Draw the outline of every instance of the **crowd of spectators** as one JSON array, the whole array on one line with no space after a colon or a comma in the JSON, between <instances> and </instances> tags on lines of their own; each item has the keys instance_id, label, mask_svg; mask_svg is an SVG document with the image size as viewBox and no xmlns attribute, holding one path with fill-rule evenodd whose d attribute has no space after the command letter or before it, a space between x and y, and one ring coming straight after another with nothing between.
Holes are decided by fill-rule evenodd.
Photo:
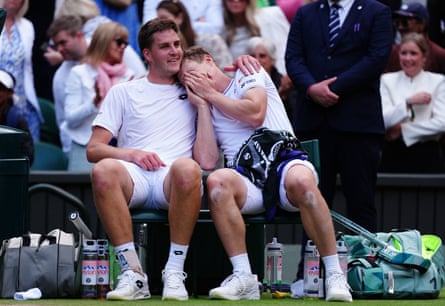
<instances>
[{"instance_id":1,"label":"crowd of spectators","mask_svg":"<svg viewBox=\"0 0 445 306\"><path fill-rule=\"evenodd\" d=\"M221 68L229 66L235 58L242 54L251 54L258 58L261 54L273 64L268 70L280 90L289 118L294 126L296 90L288 77L284 63L284 55L290 23L298 8L315 0L262 1L236 0L214 0L204 2L191 0L125 1L87 0L54 0L45 2L46 10L41 10L41 5L28 0L17 1L1 0L0 5L8 12L0 43L1 52L0 61L0 68L10 72L18 81L15 87L16 105L22 116L26 118L29 129L34 141L40 141L39 131L44 119L40 110L38 98L43 98L54 102L60 138L59 145L69 158L71 140L67 134L64 110L65 100L65 81L67 74L62 76L60 71L67 71L83 61L83 56L95 30L102 23L114 21L123 25L128 31L128 45L125 49L124 60L127 66L134 71L135 78L143 76L149 68L147 64L143 62L136 37L140 25L155 17L172 18L179 26L185 47L200 45L209 50ZM443 1L429 0L378 0L391 8L393 13L394 35L394 42L392 51L384 72L395 72L401 70L399 58L400 43L404 35L411 32L422 33L429 47L425 56L424 71L445 74L445 15ZM86 44L76 45L84 49L81 56L73 60L66 53L60 52L64 47L59 44L55 44L51 24L58 18L74 15L80 17L82 28L79 34ZM441 151L445 151L445 143L439 129L438 142L441 146ZM382 167L381 171L390 171L388 167ZM262 53L258 51L260 41Z\"/></svg>"}]
</instances>

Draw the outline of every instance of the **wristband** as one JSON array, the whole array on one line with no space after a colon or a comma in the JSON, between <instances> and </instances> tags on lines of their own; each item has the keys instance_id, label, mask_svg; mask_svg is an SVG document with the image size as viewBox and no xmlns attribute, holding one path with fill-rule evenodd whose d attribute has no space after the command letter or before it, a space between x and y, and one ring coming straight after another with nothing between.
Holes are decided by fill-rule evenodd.
<instances>
[{"instance_id":1,"label":"wristband","mask_svg":"<svg viewBox=\"0 0 445 306\"><path fill-rule=\"evenodd\" d=\"M411 116L410 120L413 121L415 117L414 109L413 108L413 104L408 100L410 99L406 99L405 101L408 108L411 114Z\"/></svg>"}]
</instances>

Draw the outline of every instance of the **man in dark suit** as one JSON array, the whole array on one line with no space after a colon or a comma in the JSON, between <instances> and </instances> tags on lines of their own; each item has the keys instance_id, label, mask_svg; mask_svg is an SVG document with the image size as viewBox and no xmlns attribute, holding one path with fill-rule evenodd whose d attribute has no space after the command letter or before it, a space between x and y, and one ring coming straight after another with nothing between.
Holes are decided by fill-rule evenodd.
<instances>
[{"instance_id":1,"label":"man in dark suit","mask_svg":"<svg viewBox=\"0 0 445 306\"><path fill-rule=\"evenodd\" d=\"M391 11L389 7L375 0L346 0L336 1L320 0L304 6L299 9L293 19L289 34L285 58L287 71L298 91L295 116L295 133L301 139L318 138L320 146L321 169L320 180L320 188L329 206L332 206L336 185L337 173L340 176L349 218L371 231L377 231L377 218L374 200L374 195L382 138L385 131L384 127L379 90L379 79L390 54L393 38ZM330 47L329 29L331 5L335 3L339 5L340 31Z\"/></svg>"}]
</instances>

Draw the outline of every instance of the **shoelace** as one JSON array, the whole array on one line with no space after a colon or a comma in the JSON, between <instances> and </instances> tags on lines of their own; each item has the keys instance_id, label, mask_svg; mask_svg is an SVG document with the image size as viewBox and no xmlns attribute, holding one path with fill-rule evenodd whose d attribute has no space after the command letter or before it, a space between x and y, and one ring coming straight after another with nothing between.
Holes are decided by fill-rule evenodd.
<instances>
[{"instance_id":1,"label":"shoelace","mask_svg":"<svg viewBox=\"0 0 445 306\"><path fill-rule=\"evenodd\" d=\"M187 275L185 272L179 271L164 271L164 276L166 283L167 286L171 288L178 288L183 285L185 278L186 280Z\"/></svg>"},{"instance_id":2,"label":"shoelace","mask_svg":"<svg viewBox=\"0 0 445 306\"><path fill-rule=\"evenodd\" d=\"M225 286L234 288L240 291L241 292L246 290L246 285L245 283L240 276L235 273L226 278L222 283L221 286L223 287Z\"/></svg>"},{"instance_id":3,"label":"shoelace","mask_svg":"<svg viewBox=\"0 0 445 306\"><path fill-rule=\"evenodd\" d=\"M119 289L130 284L131 280L131 276L127 273L124 273L118 276L118 284L116 289Z\"/></svg>"},{"instance_id":4,"label":"shoelace","mask_svg":"<svg viewBox=\"0 0 445 306\"><path fill-rule=\"evenodd\" d=\"M337 284L339 286L343 286L348 289L350 289L350 288L349 284L345 281L345 279L342 274L338 273L334 273L328 277L327 280L330 283L327 285L331 285L333 283Z\"/></svg>"}]
</instances>

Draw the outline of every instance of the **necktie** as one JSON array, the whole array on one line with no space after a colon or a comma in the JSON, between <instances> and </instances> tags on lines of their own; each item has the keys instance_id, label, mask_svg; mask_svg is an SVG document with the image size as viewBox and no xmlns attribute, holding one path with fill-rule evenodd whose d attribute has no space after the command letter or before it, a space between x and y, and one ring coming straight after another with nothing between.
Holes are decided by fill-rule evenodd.
<instances>
[{"instance_id":1,"label":"necktie","mask_svg":"<svg viewBox=\"0 0 445 306\"><path fill-rule=\"evenodd\" d=\"M329 45L332 49L335 40L339 34L340 30L340 20L338 11L341 7L339 4L335 3L331 6L330 10L329 31Z\"/></svg>"}]
</instances>

